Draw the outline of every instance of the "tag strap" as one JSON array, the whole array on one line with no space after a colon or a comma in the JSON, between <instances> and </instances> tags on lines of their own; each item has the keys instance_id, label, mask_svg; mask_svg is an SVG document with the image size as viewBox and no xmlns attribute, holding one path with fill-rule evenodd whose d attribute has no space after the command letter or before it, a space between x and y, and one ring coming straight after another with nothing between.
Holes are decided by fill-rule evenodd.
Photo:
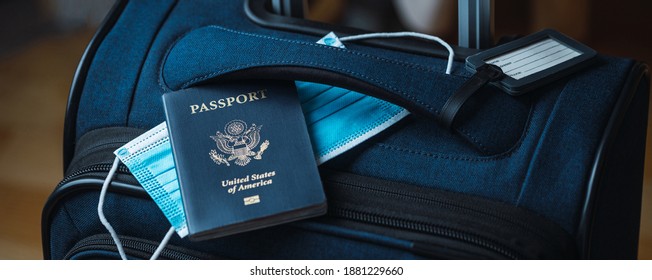
<instances>
[{"instance_id":1,"label":"tag strap","mask_svg":"<svg viewBox=\"0 0 652 280\"><path fill-rule=\"evenodd\" d=\"M504 75L504 74L500 67L490 64L486 64L477 69L477 72L467 81L446 101L439 114L439 121L441 125L447 129L451 129L453 122L459 111L468 98L488 83L500 80Z\"/></svg>"}]
</instances>

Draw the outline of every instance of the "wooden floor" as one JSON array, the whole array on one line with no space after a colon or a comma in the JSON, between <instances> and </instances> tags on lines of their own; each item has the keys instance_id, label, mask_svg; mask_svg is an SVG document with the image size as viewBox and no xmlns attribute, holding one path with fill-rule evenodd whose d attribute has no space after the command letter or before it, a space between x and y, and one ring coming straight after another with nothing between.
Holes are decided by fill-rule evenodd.
<instances>
[{"instance_id":1,"label":"wooden floor","mask_svg":"<svg viewBox=\"0 0 652 280\"><path fill-rule=\"evenodd\" d=\"M48 196L62 176L62 166L61 159L63 122L69 86L79 58L91 36L92 32L81 32L73 35L52 37L34 42L25 48L8 56L0 57L0 259L42 259L40 227L41 210ZM650 166L652 162L652 149L647 148L639 259L652 259L652 172ZM652 147L652 138L648 135L648 147Z\"/></svg>"}]
</instances>

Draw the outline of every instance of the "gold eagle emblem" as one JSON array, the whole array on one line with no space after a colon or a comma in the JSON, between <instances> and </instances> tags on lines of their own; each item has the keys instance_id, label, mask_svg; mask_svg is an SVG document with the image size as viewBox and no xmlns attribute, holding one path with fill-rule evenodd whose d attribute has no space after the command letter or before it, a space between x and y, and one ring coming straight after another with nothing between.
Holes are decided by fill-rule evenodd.
<instances>
[{"instance_id":1,"label":"gold eagle emblem","mask_svg":"<svg viewBox=\"0 0 652 280\"><path fill-rule=\"evenodd\" d=\"M241 120L232 120L225 125L224 132L217 131L215 136L210 136L215 142L220 152L225 153L220 155L214 148L209 154L212 160L219 165L224 164L229 167L231 161L240 166L244 166L251 162L252 157L257 160L261 160L263 152L269 147L269 141L265 140L260 146L257 152L253 151L259 144L261 139L260 135L260 131L262 127L252 123L249 128L247 123Z\"/></svg>"}]
</instances>

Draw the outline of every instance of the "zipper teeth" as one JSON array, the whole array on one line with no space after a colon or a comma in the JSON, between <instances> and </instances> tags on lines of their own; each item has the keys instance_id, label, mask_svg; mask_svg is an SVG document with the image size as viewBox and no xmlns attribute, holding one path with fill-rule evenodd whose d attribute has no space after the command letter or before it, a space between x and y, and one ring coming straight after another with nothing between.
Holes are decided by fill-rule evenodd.
<instances>
[{"instance_id":1,"label":"zipper teeth","mask_svg":"<svg viewBox=\"0 0 652 280\"><path fill-rule=\"evenodd\" d=\"M465 234L455 230L426 223L403 220L385 216L370 214L348 209L341 208L337 208L332 210L334 214L348 219L352 219L370 223L411 230L452 238L486 248L499 253L511 259L520 259L516 254L502 248L501 246L493 244L482 239L469 234Z\"/></svg>"},{"instance_id":2,"label":"zipper teeth","mask_svg":"<svg viewBox=\"0 0 652 280\"><path fill-rule=\"evenodd\" d=\"M113 164L98 164L90 166L78 170L64 177L56 187L57 189L72 180L76 177L82 175L86 173L97 172L108 172L111 168ZM120 164L117 171L123 174L131 174L128 168L124 165Z\"/></svg>"},{"instance_id":3,"label":"zipper teeth","mask_svg":"<svg viewBox=\"0 0 652 280\"><path fill-rule=\"evenodd\" d=\"M74 255L96 246L115 246L115 242L111 239L105 238L100 238L96 239L88 240L76 245L68 252L64 259L69 259ZM157 246L129 239L124 239L126 240L121 240L122 244L125 249L129 249L136 250L147 253L152 254L156 250ZM198 260L198 258L168 248L164 248L162 252L161 251L161 256L164 256L169 259L186 260Z\"/></svg>"},{"instance_id":4,"label":"zipper teeth","mask_svg":"<svg viewBox=\"0 0 652 280\"><path fill-rule=\"evenodd\" d=\"M527 224L515 220L503 215L485 212L486 211L481 211L468 207L457 204L447 201L438 200L420 197L396 191L384 190L370 188L354 183L330 180L326 180L332 183L348 187L360 189L393 196L407 198L419 202L425 202L429 204L433 204L446 207L450 209L456 209L469 211L480 214L489 216L496 219L503 221L509 222L527 230L532 233L538 234L538 232Z\"/></svg>"},{"instance_id":5,"label":"zipper teeth","mask_svg":"<svg viewBox=\"0 0 652 280\"><path fill-rule=\"evenodd\" d=\"M348 209L336 208L332 210L334 214L346 218L371 223L383 225L439 235L471 243L492 250L512 259L519 259L516 255L495 245L468 234L430 224L419 222L405 221L395 218L360 212ZM349 187L386 194L399 197L403 197L418 201L437 204L459 209L463 209L477 212L475 210L442 201L435 200L417 197L407 194L385 190L380 190L366 187L352 183L329 180L329 182ZM76 171L65 177L59 184L57 188L65 184L78 176L92 172L108 172L111 168L113 164L97 164ZM118 172L125 174L131 174L128 168L123 165L119 165ZM114 245L113 240L101 239L106 241L104 244L98 244L92 243L86 246L99 245ZM127 240L122 244L126 246L136 241ZM493 217L502 218L487 213L481 212ZM85 242L79 245L84 246Z\"/></svg>"}]
</instances>

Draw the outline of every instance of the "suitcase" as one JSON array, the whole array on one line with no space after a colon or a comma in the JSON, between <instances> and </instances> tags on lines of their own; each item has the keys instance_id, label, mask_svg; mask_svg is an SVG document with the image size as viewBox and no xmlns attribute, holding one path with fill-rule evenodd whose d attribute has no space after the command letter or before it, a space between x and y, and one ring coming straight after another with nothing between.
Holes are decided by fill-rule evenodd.
<instances>
[{"instance_id":1,"label":"suitcase","mask_svg":"<svg viewBox=\"0 0 652 280\"><path fill-rule=\"evenodd\" d=\"M451 131L440 127L434 120L447 98L472 75L464 69L464 59L478 50L456 47L452 75L443 74L448 53L431 43L412 39L371 40L347 43L347 50L334 50L313 43L328 32L360 35L363 31L273 14L266 0L227 1L119 0L85 51L73 81L65 120L64 159L65 175L43 208L42 231L44 259L119 259L115 245L98 218L96 211L100 189L114 158L112 151L165 120L161 99L162 93L209 83L256 78L309 81L350 89L398 104L411 111L410 116L360 145L319 167L330 210L326 216L196 243L174 236L159 257L163 259L636 259L638 239L649 87L648 67L634 60L600 55L593 66L524 95L513 97L494 87L486 85L463 106ZM125 166L121 165L110 187L104 205L105 213L118 233L130 259L149 258L170 225Z\"/></svg>"}]
</instances>

